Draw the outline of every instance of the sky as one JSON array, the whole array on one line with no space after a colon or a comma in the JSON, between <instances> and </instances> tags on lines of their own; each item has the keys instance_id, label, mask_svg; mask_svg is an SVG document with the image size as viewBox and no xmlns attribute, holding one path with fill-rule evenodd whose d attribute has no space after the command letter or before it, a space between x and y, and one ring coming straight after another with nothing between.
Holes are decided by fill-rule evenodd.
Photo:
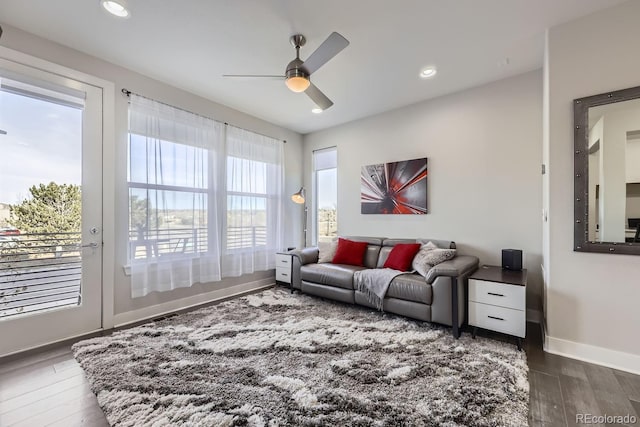
<instances>
[{"instance_id":1,"label":"sky","mask_svg":"<svg viewBox=\"0 0 640 427\"><path fill-rule=\"evenodd\" d=\"M20 202L29 195L29 187L42 183L55 182L59 184L81 184L82 173L81 169L82 147L82 109L75 108L11 93L0 91L0 129L6 131L7 135L0 135L0 203L15 204Z\"/></svg>"},{"instance_id":2,"label":"sky","mask_svg":"<svg viewBox=\"0 0 640 427\"><path fill-rule=\"evenodd\" d=\"M318 207L321 209L328 209L335 208L337 204L337 169L328 169L324 170L317 171L318 203Z\"/></svg>"}]
</instances>

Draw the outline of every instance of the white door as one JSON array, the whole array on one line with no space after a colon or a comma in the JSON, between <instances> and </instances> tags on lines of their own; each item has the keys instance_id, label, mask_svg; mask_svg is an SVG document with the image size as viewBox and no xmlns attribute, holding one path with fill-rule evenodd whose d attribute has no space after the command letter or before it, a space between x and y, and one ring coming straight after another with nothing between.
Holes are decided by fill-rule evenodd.
<instances>
[{"instance_id":1,"label":"white door","mask_svg":"<svg viewBox=\"0 0 640 427\"><path fill-rule=\"evenodd\" d=\"M0 356L35 347L100 329L102 325L101 300L102 282L102 88L0 58Z\"/></svg>"}]
</instances>

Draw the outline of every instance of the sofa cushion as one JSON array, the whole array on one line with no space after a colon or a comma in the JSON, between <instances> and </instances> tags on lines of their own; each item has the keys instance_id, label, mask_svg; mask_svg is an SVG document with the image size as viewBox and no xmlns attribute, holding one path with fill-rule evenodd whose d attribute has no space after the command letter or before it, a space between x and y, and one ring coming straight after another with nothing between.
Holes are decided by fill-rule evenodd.
<instances>
[{"instance_id":1,"label":"sofa cushion","mask_svg":"<svg viewBox=\"0 0 640 427\"><path fill-rule=\"evenodd\" d=\"M412 263L413 269L426 278L428 272L433 266L454 258L456 255L456 249L440 249L433 242L429 242L423 245L419 252L415 256Z\"/></svg>"},{"instance_id":2,"label":"sofa cushion","mask_svg":"<svg viewBox=\"0 0 640 427\"><path fill-rule=\"evenodd\" d=\"M337 244L338 244L337 240L329 242L318 242L319 255L318 258L318 263L331 263L335 255L337 248Z\"/></svg>"},{"instance_id":3,"label":"sofa cushion","mask_svg":"<svg viewBox=\"0 0 640 427\"><path fill-rule=\"evenodd\" d=\"M425 278L417 274L409 273L400 275L394 278L390 285L386 295L386 297L423 303L429 305L432 303L432 289L431 285L427 284Z\"/></svg>"},{"instance_id":4,"label":"sofa cushion","mask_svg":"<svg viewBox=\"0 0 640 427\"><path fill-rule=\"evenodd\" d=\"M360 242L352 241L347 239L339 238L336 252L331 263L338 264L344 264L358 266L364 266L364 256L368 246L368 242Z\"/></svg>"},{"instance_id":5,"label":"sofa cushion","mask_svg":"<svg viewBox=\"0 0 640 427\"><path fill-rule=\"evenodd\" d=\"M364 266L368 268L376 268L378 265L380 250L382 243L385 238L366 237L360 236L344 236L342 237L353 241L362 242L367 242L368 244L367 250L364 257Z\"/></svg>"},{"instance_id":6,"label":"sofa cushion","mask_svg":"<svg viewBox=\"0 0 640 427\"><path fill-rule=\"evenodd\" d=\"M369 244L365 253L364 260L364 266L368 268L376 268L378 260L381 247L377 245L373 245Z\"/></svg>"},{"instance_id":7,"label":"sofa cushion","mask_svg":"<svg viewBox=\"0 0 640 427\"><path fill-rule=\"evenodd\" d=\"M395 246L399 244L407 244L420 243L415 239L387 239L389 238L383 240L382 245L378 259L376 265L377 268L383 268L384 265L388 257Z\"/></svg>"},{"instance_id":8,"label":"sofa cushion","mask_svg":"<svg viewBox=\"0 0 640 427\"><path fill-rule=\"evenodd\" d=\"M384 268L389 268L401 271L406 271L410 269L414 257L420 249L421 245L418 243L412 243L410 244L399 244L395 245L384 264Z\"/></svg>"},{"instance_id":9,"label":"sofa cushion","mask_svg":"<svg viewBox=\"0 0 640 427\"><path fill-rule=\"evenodd\" d=\"M366 267L337 264L308 264L302 266L300 272L301 278L303 281L333 286L348 289L353 289L353 278L354 272L365 269Z\"/></svg>"}]
</instances>

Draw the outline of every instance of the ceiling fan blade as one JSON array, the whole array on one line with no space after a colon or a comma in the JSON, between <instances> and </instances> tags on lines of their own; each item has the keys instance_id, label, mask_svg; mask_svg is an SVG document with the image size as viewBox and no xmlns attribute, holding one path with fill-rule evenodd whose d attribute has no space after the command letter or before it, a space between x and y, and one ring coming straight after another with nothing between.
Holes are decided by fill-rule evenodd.
<instances>
[{"instance_id":1,"label":"ceiling fan blade","mask_svg":"<svg viewBox=\"0 0 640 427\"><path fill-rule=\"evenodd\" d=\"M349 45L349 41L337 32L333 32L309 57L303 64L303 66L309 74L312 74Z\"/></svg>"},{"instance_id":2,"label":"ceiling fan blade","mask_svg":"<svg viewBox=\"0 0 640 427\"><path fill-rule=\"evenodd\" d=\"M317 106L323 110L330 108L334 103L322 92L312 83L311 83L309 87L305 91L305 93Z\"/></svg>"},{"instance_id":3,"label":"ceiling fan blade","mask_svg":"<svg viewBox=\"0 0 640 427\"><path fill-rule=\"evenodd\" d=\"M286 77L282 75L251 75L231 74L224 74L223 77L234 78L264 78L279 79L283 79Z\"/></svg>"}]
</instances>

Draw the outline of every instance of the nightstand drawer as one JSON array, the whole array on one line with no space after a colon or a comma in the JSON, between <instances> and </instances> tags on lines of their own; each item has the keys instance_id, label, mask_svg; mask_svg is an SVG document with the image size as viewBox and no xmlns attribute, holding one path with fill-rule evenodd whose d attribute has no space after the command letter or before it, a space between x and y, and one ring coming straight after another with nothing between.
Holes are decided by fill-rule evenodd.
<instances>
[{"instance_id":1,"label":"nightstand drawer","mask_svg":"<svg viewBox=\"0 0 640 427\"><path fill-rule=\"evenodd\" d=\"M282 267L278 266L275 271L275 276L277 281L288 283L291 283L291 269L286 267Z\"/></svg>"},{"instance_id":2,"label":"nightstand drawer","mask_svg":"<svg viewBox=\"0 0 640 427\"><path fill-rule=\"evenodd\" d=\"M292 256L287 254L276 254L275 263L276 261L276 268L277 268L281 267L286 269L290 269L291 267L292 259L291 261Z\"/></svg>"},{"instance_id":3,"label":"nightstand drawer","mask_svg":"<svg viewBox=\"0 0 640 427\"><path fill-rule=\"evenodd\" d=\"M486 281L475 279L469 279L469 301L490 304L496 306L505 307L517 310L525 310L526 304L526 288L523 286L513 285L502 283Z\"/></svg>"},{"instance_id":4,"label":"nightstand drawer","mask_svg":"<svg viewBox=\"0 0 640 427\"><path fill-rule=\"evenodd\" d=\"M526 329L526 318L525 311L501 307L475 302L469 302L469 325L504 333L524 338Z\"/></svg>"}]
</instances>

